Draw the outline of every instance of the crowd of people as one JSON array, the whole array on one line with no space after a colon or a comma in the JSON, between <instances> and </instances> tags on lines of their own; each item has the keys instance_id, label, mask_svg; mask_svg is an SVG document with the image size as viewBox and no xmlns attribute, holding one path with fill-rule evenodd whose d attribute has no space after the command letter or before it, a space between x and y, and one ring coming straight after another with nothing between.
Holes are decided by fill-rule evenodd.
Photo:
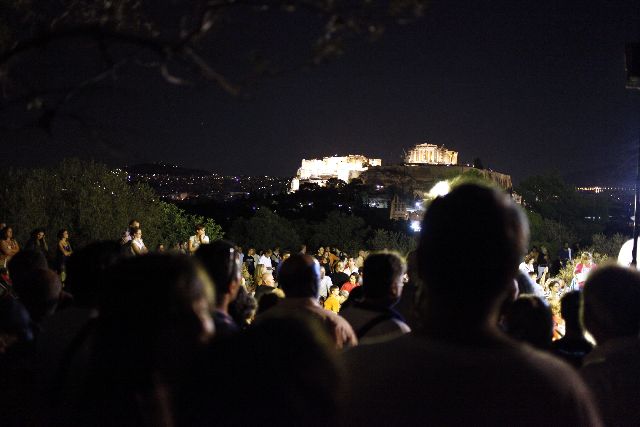
<instances>
[{"instance_id":1,"label":"crowd of people","mask_svg":"<svg viewBox=\"0 0 640 427\"><path fill-rule=\"evenodd\" d=\"M132 221L121 238L72 250L67 229L59 232L55 258L51 258L43 230L36 230L23 249L14 241L11 227L3 226L0 235L3 271L0 304L0 418L2 425L38 426L133 425L191 426L220 425L403 425L421 423L429 425L636 425L640 419L640 337L640 272L613 264L595 268L587 253L581 255L572 285L547 277L551 261L545 248L528 251L528 224L519 207L500 191L467 183L434 200L425 214L417 250L406 257L390 252L348 254L335 247L322 247L310 254L304 245L293 250L242 248L226 240L210 241L200 224L183 248L147 250L139 221Z\"/></svg>"}]
</instances>

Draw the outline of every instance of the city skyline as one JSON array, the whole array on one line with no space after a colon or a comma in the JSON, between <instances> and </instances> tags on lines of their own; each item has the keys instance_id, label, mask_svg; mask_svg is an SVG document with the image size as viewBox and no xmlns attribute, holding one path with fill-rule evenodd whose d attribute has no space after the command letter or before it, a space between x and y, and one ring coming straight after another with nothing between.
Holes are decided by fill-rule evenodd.
<instances>
[{"instance_id":1,"label":"city skyline","mask_svg":"<svg viewBox=\"0 0 640 427\"><path fill-rule=\"evenodd\" d=\"M67 157L93 158L114 166L150 162L165 162L227 175L293 176L301 159L360 153L388 164L402 162L403 150L425 141L459 151L459 163L469 163L479 157L485 167L512 175L516 183L528 176L556 172L575 185L627 185L634 180L640 121L640 92L625 91L624 43L639 39L640 12L632 1L548 4L507 2L503 0L489 3L465 1L455 3L431 2L422 19L407 25L390 27L376 43L355 42L341 57L319 66L288 71L259 79L244 96L232 96L213 86L200 83L189 86L170 85L147 70L123 66L116 80L74 99L65 115L53 121L50 137L40 129L12 129L20 114L0 108L0 137L9 149L13 166L40 166ZM77 65L76 54L60 49L35 61ZM287 46L296 51L310 49L302 40L285 39ZM265 33L265 44L276 44L283 34ZM47 78L61 72L49 64L40 71ZM61 73L80 73L72 66Z\"/></svg>"}]
</instances>

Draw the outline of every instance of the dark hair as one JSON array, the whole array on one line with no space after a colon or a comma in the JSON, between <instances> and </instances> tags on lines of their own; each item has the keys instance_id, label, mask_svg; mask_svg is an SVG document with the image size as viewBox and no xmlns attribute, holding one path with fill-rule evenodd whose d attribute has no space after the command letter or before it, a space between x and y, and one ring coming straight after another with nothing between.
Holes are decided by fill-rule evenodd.
<instances>
[{"instance_id":1,"label":"dark hair","mask_svg":"<svg viewBox=\"0 0 640 427\"><path fill-rule=\"evenodd\" d=\"M129 230L129 234L132 239L136 233L142 228L138 227L130 227Z\"/></svg>"},{"instance_id":2,"label":"dark hair","mask_svg":"<svg viewBox=\"0 0 640 427\"><path fill-rule=\"evenodd\" d=\"M65 232L69 232L68 231L67 229L60 229L57 234L57 238L60 239L62 239Z\"/></svg>"},{"instance_id":3,"label":"dark hair","mask_svg":"<svg viewBox=\"0 0 640 427\"><path fill-rule=\"evenodd\" d=\"M511 305L507 311L505 318L505 322L506 332L513 338L520 341L526 342L540 349L545 349L549 347L552 341L553 331L553 322L551 310L539 297L531 295L525 295L516 299Z\"/></svg>"},{"instance_id":4,"label":"dark hair","mask_svg":"<svg viewBox=\"0 0 640 427\"><path fill-rule=\"evenodd\" d=\"M390 295L392 283L406 273L406 266L401 257L394 253L375 253L368 256L365 260L363 266L363 292L365 297L370 298L379 298L386 297Z\"/></svg>"},{"instance_id":5,"label":"dark hair","mask_svg":"<svg viewBox=\"0 0 640 427\"><path fill-rule=\"evenodd\" d=\"M584 321L587 328L595 324L606 329L611 334L615 336L637 336L640 331L640 272L615 265L609 265L598 269L592 272L586 282L583 290L584 312Z\"/></svg>"},{"instance_id":6,"label":"dark hair","mask_svg":"<svg viewBox=\"0 0 640 427\"><path fill-rule=\"evenodd\" d=\"M561 316L565 321L567 329L573 328L574 329L581 329L580 318L581 292L577 291L573 291L564 295L560 301L561 307Z\"/></svg>"},{"instance_id":7,"label":"dark hair","mask_svg":"<svg viewBox=\"0 0 640 427\"><path fill-rule=\"evenodd\" d=\"M102 241L91 243L78 251L74 252L66 262L66 276L65 287L74 297L74 304L85 307L96 307L105 284L104 277L106 271L111 266L119 259L121 252L121 247L119 243L114 241Z\"/></svg>"},{"instance_id":8,"label":"dark hair","mask_svg":"<svg viewBox=\"0 0 640 427\"><path fill-rule=\"evenodd\" d=\"M14 283L20 281L34 271L40 269L47 269L48 265L47 260L42 251L32 249L28 249L17 252L8 262L7 267L11 278Z\"/></svg>"},{"instance_id":9,"label":"dark hair","mask_svg":"<svg viewBox=\"0 0 640 427\"><path fill-rule=\"evenodd\" d=\"M131 229L134 225L134 223L138 223L140 222L136 219L131 219L129 222L129 226Z\"/></svg>"},{"instance_id":10,"label":"dark hair","mask_svg":"<svg viewBox=\"0 0 640 427\"><path fill-rule=\"evenodd\" d=\"M30 237L35 240L36 239L38 234L42 232L43 233L45 232L44 228L35 228L31 233Z\"/></svg>"},{"instance_id":11,"label":"dark hair","mask_svg":"<svg viewBox=\"0 0 640 427\"><path fill-rule=\"evenodd\" d=\"M213 291L209 280L197 261L190 257L159 254L151 254L144 257L126 258L109 269L106 275L110 288L103 298L95 330L91 364L87 383L88 388L81 406L89 417L101 416L106 418L99 420L105 425L127 425L142 414L147 419L149 424L154 425L165 415L164 394L158 392L158 385L165 385L169 393L173 392L177 381L183 378L186 371L190 369L203 337L203 323L194 303L205 300L211 303ZM180 348L180 358L175 357L175 348ZM152 412L158 408L159 413Z\"/></svg>"},{"instance_id":12,"label":"dark hair","mask_svg":"<svg viewBox=\"0 0 640 427\"><path fill-rule=\"evenodd\" d=\"M0 239L4 240L7 239L8 235L8 230L13 228L12 227L8 225L6 226L0 230Z\"/></svg>"},{"instance_id":13,"label":"dark hair","mask_svg":"<svg viewBox=\"0 0 640 427\"><path fill-rule=\"evenodd\" d=\"M239 254L233 243L223 240L218 240L209 245L203 245L198 248L195 255L201 262L215 285L216 293L222 295L229 292L229 284L235 280L240 280L241 276L241 261L239 258Z\"/></svg>"},{"instance_id":14,"label":"dark hair","mask_svg":"<svg viewBox=\"0 0 640 427\"><path fill-rule=\"evenodd\" d=\"M436 198L429 207L424 217L417 251L420 276L430 296L436 295L447 300L455 299L458 303L462 300L475 305L479 303L484 307L502 294L515 276L522 256L525 252L528 235L528 225L522 212L508 196L500 190L473 184L463 184L453 190L446 196ZM475 267L469 268L468 259L473 259ZM477 251L480 246L483 250Z\"/></svg>"},{"instance_id":15,"label":"dark hair","mask_svg":"<svg viewBox=\"0 0 640 427\"><path fill-rule=\"evenodd\" d=\"M20 300L30 314L32 320L36 323L40 323L44 318L53 314L57 306L62 288L59 276L54 272L48 269L36 269L31 271L25 276L15 281L13 287Z\"/></svg>"},{"instance_id":16,"label":"dark hair","mask_svg":"<svg viewBox=\"0 0 640 427\"><path fill-rule=\"evenodd\" d=\"M206 229L204 228L206 227L202 224L197 224L195 227L196 232L198 230Z\"/></svg>"},{"instance_id":17,"label":"dark hair","mask_svg":"<svg viewBox=\"0 0 640 427\"><path fill-rule=\"evenodd\" d=\"M319 288L320 274L319 265L315 258L305 254L294 254L281 264L282 266L278 275L279 285L285 293L286 297L308 297L317 298Z\"/></svg>"},{"instance_id":18,"label":"dark hair","mask_svg":"<svg viewBox=\"0 0 640 427\"><path fill-rule=\"evenodd\" d=\"M330 290L331 292L335 290L339 290L340 288L340 287L336 285L332 285L330 288Z\"/></svg>"}]
</instances>

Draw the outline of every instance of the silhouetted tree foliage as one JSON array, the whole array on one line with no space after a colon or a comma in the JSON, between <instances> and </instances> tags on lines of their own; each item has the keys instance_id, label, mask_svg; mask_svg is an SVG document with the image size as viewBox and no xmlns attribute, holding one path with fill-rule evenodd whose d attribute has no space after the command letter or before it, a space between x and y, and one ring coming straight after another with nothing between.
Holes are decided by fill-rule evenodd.
<instances>
[{"instance_id":1,"label":"silhouetted tree foliage","mask_svg":"<svg viewBox=\"0 0 640 427\"><path fill-rule=\"evenodd\" d=\"M605 194L583 194L577 191L575 187L569 186L558 175L536 176L523 180L515 191L522 196L523 204L529 212L529 218L531 225L531 241L538 244L547 243L551 250L557 251L564 242L579 242L584 246L588 246L593 235L603 232L609 220L609 211L611 204Z\"/></svg>"},{"instance_id":2,"label":"silhouetted tree foliage","mask_svg":"<svg viewBox=\"0 0 640 427\"><path fill-rule=\"evenodd\" d=\"M62 0L56 1L14 0L0 2L0 77L6 105L33 111L33 126L51 134L55 119L62 114L74 117L64 107L92 86L115 83L131 75L128 71L136 67L156 71L166 82L176 85L190 85L197 81L211 82L214 86L231 95L242 95L259 77L322 63L343 54L350 44L364 40L377 40L389 25L408 23L423 16L427 0L178 0L167 2L144 0ZM74 73L66 73L59 87L52 87L52 72L73 69ZM47 61L39 61L48 50L55 52Z\"/></svg>"},{"instance_id":3,"label":"silhouetted tree foliage","mask_svg":"<svg viewBox=\"0 0 640 427\"><path fill-rule=\"evenodd\" d=\"M145 242L150 249L159 243L168 244L187 239L194 231L196 223L204 223L211 239L222 238L222 229L210 219L188 214L174 205L160 201L151 188L144 184L129 185L125 172L118 170L113 170L102 164L69 158L53 168L24 170L6 169L0 172L0 219L15 227L14 231L19 241L24 242L33 228L44 227L51 240L60 229L68 229L73 243L78 246L97 240L118 240L132 218L140 220Z\"/></svg>"},{"instance_id":4,"label":"silhouetted tree foliage","mask_svg":"<svg viewBox=\"0 0 640 427\"><path fill-rule=\"evenodd\" d=\"M301 242L300 238L290 221L275 214L269 208L263 207L258 209L255 215L248 219L240 217L234 221L228 233L228 237L237 244L246 248L252 246L260 250L278 246L282 248L296 248Z\"/></svg>"},{"instance_id":5,"label":"silhouetted tree foliage","mask_svg":"<svg viewBox=\"0 0 640 427\"><path fill-rule=\"evenodd\" d=\"M389 250L396 251L405 256L417 247L417 237L398 232L390 231L382 229L376 229L370 239L368 239L366 247L370 250Z\"/></svg>"}]
</instances>

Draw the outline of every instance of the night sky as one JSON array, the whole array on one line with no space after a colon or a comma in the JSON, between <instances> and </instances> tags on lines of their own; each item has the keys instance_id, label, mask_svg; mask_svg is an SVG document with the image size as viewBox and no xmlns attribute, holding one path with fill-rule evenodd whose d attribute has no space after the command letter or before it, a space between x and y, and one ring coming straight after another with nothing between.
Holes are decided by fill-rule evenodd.
<instances>
[{"instance_id":1,"label":"night sky","mask_svg":"<svg viewBox=\"0 0 640 427\"><path fill-rule=\"evenodd\" d=\"M37 130L3 130L0 136L12 166L42 165L70 156L90 157L115 165L160 161L227 174L292 176L303 159L332 155L359 154L383 158L383 165L401 161L403 150L426 141L459 151L459 161L470 162L478 156L486 167L511 175L517 181L534 174L557 172L572 183L625 185L634 178L638 139L640 135L640 92L625 91L624 42L640 41L640 1L495 1L432 1L424 19L412 24L390 28L379 42L353 44L343 57L315 68L295 70L258 81L247 97L235 98L210 85L183 87L167 85L150 70L126 69L120 74L116 88L99 88L85 93L68 107L92 118L88 124L64 117L55 122L52 139ZM75 68L56 69L47 62L46 73L75 73ZM291 38L289 47L302 48L302 42ZM14 120L5 114L1 121Z\"/></svg>"}]
</instances>

